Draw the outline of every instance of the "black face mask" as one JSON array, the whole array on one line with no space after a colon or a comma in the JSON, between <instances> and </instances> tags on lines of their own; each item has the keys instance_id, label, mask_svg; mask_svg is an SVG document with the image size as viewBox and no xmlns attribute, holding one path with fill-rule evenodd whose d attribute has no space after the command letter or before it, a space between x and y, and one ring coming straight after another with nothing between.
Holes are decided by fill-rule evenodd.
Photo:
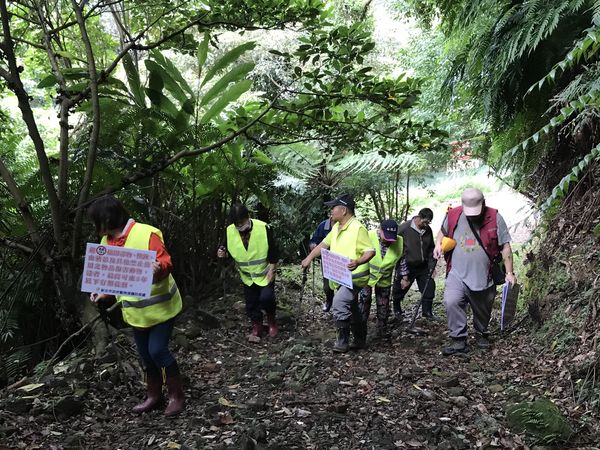
<instances>
[{"instance_id":1,"label":"black face mask","mask_svg":"<svg viewBox=\"0 0 600 450\"><path fill-rule=\"evenodd\" d=\"M476 216L468 216L467 218L471 223L475 225L480 226L482 225L484 218L484 214L482 209L482 213L480 215Z\"/></svg>"}]
</instances>

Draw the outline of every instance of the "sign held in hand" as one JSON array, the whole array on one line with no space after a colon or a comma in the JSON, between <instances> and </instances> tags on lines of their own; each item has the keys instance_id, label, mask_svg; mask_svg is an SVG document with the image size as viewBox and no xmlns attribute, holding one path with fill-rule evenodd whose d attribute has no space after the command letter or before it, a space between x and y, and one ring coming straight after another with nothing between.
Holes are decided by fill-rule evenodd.
<instances>
[{"instance_id":1,"label":"sign held in hand","mask_svg":"<svg viewBox=\"0 0 600 450\"><path fill-rule=\"evenodd\" d=\"M86 249L85 261L81 288L81 292L97 293L145 298L150 297L153 277L153 263L156 259L156 251L138 250L129 248L88 243Z\"/></svg>"},{"instance_id":2,"label":"sign held in hand","mask_svg":"<svg viewBox=\"0 0 600 450\"><path fill-rule=\"evenodd\" d=\"M351 289L353 288L352 279L352 272L346 267L350 262L350 258L334 253L326 249L322 249L321 253L323 273L323 277Z\"/></svg>"}]
</instances>

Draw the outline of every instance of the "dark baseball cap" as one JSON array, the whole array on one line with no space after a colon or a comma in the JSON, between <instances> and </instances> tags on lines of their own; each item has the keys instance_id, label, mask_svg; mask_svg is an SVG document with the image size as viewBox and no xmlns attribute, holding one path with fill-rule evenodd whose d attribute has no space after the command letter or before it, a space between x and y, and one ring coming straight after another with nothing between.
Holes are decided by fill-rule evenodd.
<instances>
[{"instance_id":1,"label":"dark baseball cap","mask_svg":"<svg viewBox=\"0 0 600 450\"><path fill-rule=\"evenodd\" d=\"M397 240L398 230L398 226L397 222L393 220L388 219L381 222L380 227L383 232L384 237L386 241L394 242Z\"/></svg>"},{"instance_id":2,"label":"dark baseball cap","mask_svg":"<svg viewBox=\"0 0 600 450\"><path fill-rule=\"evenodd\" d=\"M333 200L323 203L327 206L332 208L339 205L348 207L352 210L356 209L355 208L355 203L351 194L347 194L345 193L338 196L338 197Z\"/></svg>"}]
</instances>

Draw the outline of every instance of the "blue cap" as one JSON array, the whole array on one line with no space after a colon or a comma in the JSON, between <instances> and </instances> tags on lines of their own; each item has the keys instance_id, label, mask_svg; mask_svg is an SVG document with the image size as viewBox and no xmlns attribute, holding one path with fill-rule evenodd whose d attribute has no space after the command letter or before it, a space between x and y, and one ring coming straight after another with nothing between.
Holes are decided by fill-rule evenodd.
<instances>
[{"instance_id":1,"label":"blue cap","mask_svg":"<svg viewBox=\"0 0 600 450\"><path fill-rule=\"evenodd\" d=\"M388 219L381 222L380 227L383 232L384 238L387 241L394 242L397 240L398 230L398 225L396 221Z\"/></svg>"}]
</instances>

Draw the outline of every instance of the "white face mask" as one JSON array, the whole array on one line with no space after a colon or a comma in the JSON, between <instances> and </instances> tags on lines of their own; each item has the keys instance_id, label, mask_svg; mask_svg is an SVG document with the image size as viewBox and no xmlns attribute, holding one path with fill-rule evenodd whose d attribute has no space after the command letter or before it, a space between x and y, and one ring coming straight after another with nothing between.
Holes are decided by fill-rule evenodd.
<instances>
[{"instance_id":1,"label":"white face mask","mask_svg":"<svg viewBox=\"0 0 600 450\"><path fill-rule=\"evenodd\" d=\"M240 226L236 226L236 229L240 232L245 232L249 230L250 230L251 226L252 225L248 222Z\"/></svg>"}]
</instances>

